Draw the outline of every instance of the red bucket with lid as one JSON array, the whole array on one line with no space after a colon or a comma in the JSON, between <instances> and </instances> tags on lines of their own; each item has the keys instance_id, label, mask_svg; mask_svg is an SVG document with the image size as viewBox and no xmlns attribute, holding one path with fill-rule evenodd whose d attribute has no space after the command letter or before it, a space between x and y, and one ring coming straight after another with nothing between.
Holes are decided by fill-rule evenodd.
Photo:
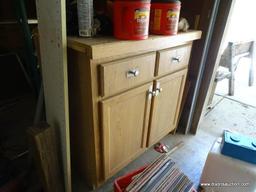
<instances>
[{"instance_id":1,"label":"red bucket with lid","mask_svg":"<svg viewBox=\"0 0 256 192\"><path fill-rule=\"evenodd\" d=\"M119 39L134 40L138 40L147 39L148 37L149 24L150 8L150 1L148 0L116 0L113 4L113 14L114 32L114 36Z\"/></svg>"},{"instance_id":2,"label":"red bucket with lid","mask_svg":"<svg viewBox=\"0 0 256 192\"><path fill-rule=\"evenodd\" d=\"M181 2L177 0L154 0L151 5L150 20L150 33L154 34L167 35L176 35L178 31L178 25L180 12L181 6Z\"/></svg>"}]
</instances>

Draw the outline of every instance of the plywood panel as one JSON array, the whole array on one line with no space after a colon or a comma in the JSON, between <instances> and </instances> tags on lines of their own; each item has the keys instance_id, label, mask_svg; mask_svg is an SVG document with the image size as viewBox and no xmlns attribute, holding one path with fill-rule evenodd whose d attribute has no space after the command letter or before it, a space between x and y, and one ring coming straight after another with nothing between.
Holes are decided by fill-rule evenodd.
<instances>
[{"instance_id":1,"label":"plywood panel","mask_svg":"<svg viewBox=\"0 0 256 192\"><path fill-rule=\"evenodd\" d=\"M91 70L88 58L83 53L68 49L68 54L69 90L70 124L71 148L71 165L73 170L83 177L84 182L86 182L89 187L96 187L97 183L97 176L96 169L97 161L96 156L102 155L100 153L96 153L97 143L96 144L95 133L99 135L99 129L94 129L93 120L93 115L92 110L93 112L92 89L91 81L92 79L90 71Z\"/></svg>"},{"instance_id":2,"label":"plywood panel","mask_svg":"<svg viewBox=\"0 0 256 192\"><path fill-rule=\"evenodd\" d=\"M28 129L28 132L29 138L31 142L31 148L33 152L34 159L37 166L38 172L45 192L50 192L54 191L57 192L61 192L63 191L63 187L60 176L60 165L58 161L57 151L56 146L56 137L55 130L47 124L42 123L40 124Z\"/></svg>"}]
</instances>

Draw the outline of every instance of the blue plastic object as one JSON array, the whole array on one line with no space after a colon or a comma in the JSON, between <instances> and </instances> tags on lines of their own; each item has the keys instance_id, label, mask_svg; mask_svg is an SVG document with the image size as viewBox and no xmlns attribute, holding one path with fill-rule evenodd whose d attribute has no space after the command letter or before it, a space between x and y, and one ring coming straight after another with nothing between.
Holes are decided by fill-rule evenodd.
<instances>
[{"instance_id":1,"label":"blue plastic object","mask_svg":"<svg viewBox=\"0 0 256 192\"><path fill-rule=\"evenodd\" d=\"M224 137L223 146L221 152L224 156L225 155L238 159L251 163L256 164L256 140L255 138L251 138L243 135L225 131L224 133Z\"/></svg>"}]
</instances>

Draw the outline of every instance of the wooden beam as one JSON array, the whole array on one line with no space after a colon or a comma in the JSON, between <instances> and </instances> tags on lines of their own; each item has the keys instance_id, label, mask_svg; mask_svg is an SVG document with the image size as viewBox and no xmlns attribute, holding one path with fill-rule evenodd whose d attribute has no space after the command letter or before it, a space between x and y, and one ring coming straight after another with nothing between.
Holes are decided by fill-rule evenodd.
<instances>
[{"instance_id":1,"label":"wooden beam","mask_svg":"<svg viewBox=\"0 0 256 192\"><path fill-rule=\"evenodd\" d=\"M61 154L63 173L62 171L63 181L65 184L65 192L71 192L71 178L70 155L70 148L69 125L68 93L67 72L67 58L66 15L65 0L57 0L53 1L49 0L37 0L36 3L37 8L38 24L40 41L40 45L42 68L42 72L44 89L46 112L47 122L56 129L58 140L58 148Z\"/></svg>"}]
</instances>

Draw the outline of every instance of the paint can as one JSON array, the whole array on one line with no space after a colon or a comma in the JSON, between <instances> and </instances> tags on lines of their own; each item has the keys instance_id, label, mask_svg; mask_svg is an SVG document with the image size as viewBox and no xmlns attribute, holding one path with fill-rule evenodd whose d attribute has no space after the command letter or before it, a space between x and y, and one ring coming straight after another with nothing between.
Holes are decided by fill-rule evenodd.
<instances>
[{"instance_id":1,"label":"paint can","mask_svg":"<svg viewBox=\"0 0 256 192\"><path fill-rule=\"evenodd\" d=\"M114 36L119 39L134 40L138 40L147 39L148 37L149 24L150 6L150 1L148 0L115 0L113 6L113 12L114 32Z\"/></svg>"},{"instance_id":2,"label":"paint can","mask_svg":"<svg viewBox=\"0 0 256 192\"><path fill-rule=\"evenodd\" d=\"M178 25L180 12L181 6L181 2L178 0L153 0L151 5L150 20L150 33L154 34L165 35L176 35L178 31Z\"/></svg>"}]
</instances>

